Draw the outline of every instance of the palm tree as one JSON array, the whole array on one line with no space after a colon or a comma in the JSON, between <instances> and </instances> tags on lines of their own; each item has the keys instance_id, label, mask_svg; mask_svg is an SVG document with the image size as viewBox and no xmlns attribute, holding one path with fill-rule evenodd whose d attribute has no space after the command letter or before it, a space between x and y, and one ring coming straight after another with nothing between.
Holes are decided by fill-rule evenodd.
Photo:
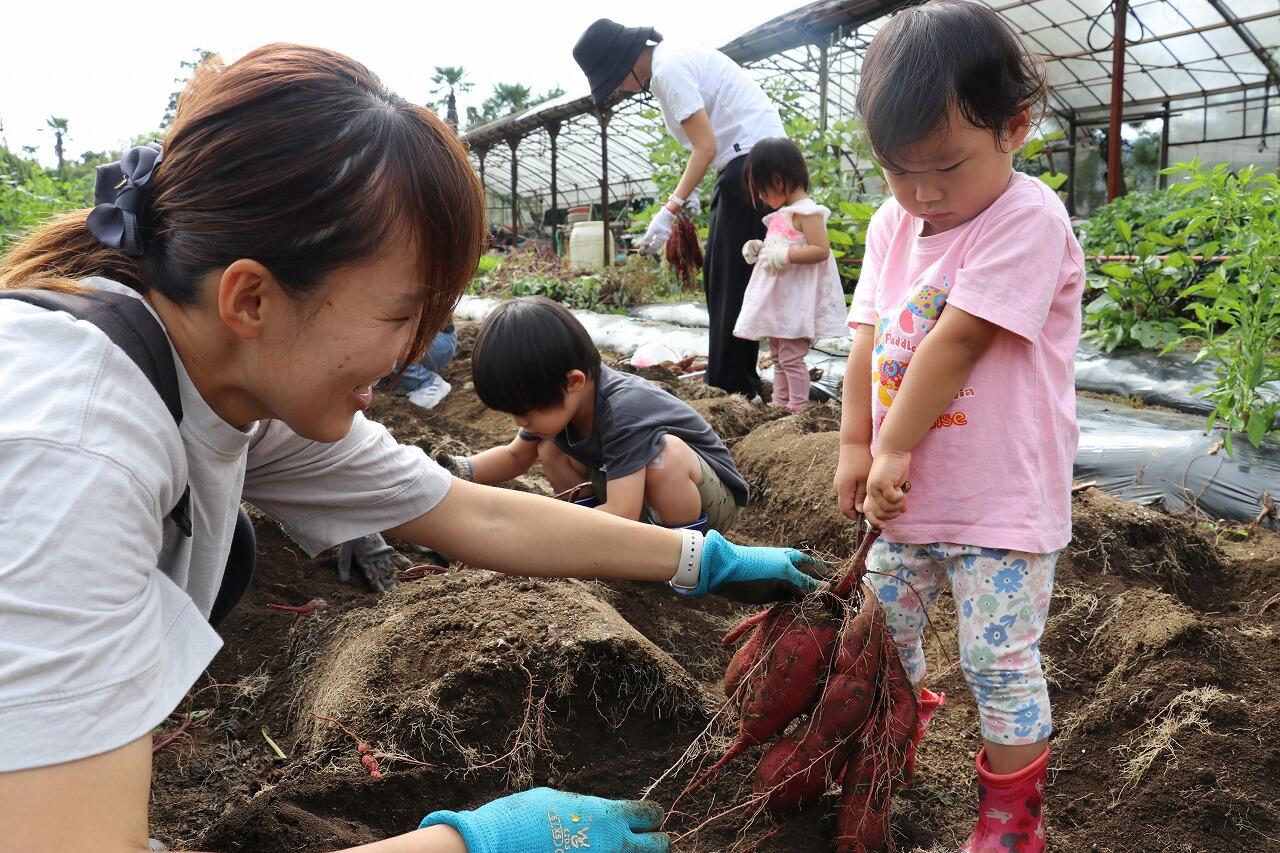
<instances>
[{"instance_id":1,"label":"palm tree","mask_svg":"<svg viewBox=\"0 0 1280 853\"><path fill-rule=\"evenodd\" d=\"M530 87L517 83L497 83L494 87L490 96L484 100L480 109L473 107L467 107L468 126L472 128L494 121L507 115L514 114L565 94L558 86L541 95L534 95Z\"/></svg>"},{"instance_id":2,"label":"palm tree","mask_svg":"<svg viewBox=\"0 0 1280 853\"><path fill-rule=\"evenodd\" d=\"M432 81L438 87L431 93L438 98L436 106L444 106L446 110L446 122L457 129L459 121L456 99L456 93L464 93L473 89L473 84L463 80L467 73L463 67L442 66L436 66Z\"/></svg>"},{"instance_id":3,"label":"palm tree","mask_svg":"<svg viewBox=\"0 0 1280 853\"><path fill-rule=\"evenodd\" d=\"M47 126L55 132L55 152L58 162L58 172L61 177L64 173L64 149L63 140L64 136L68 131L68 119L51 116L47 121Z\"/></svg>"},{"instance_id":4,"label":"palm tree","mask_svg":"<svg viewBox=\"0 0 1280 853\"><path fill-rule=\"evenodd\" d=\"M500 115L518 112L530 106L532 92L530 88L518 83L497 83L494 88L491 98L496 112Z\"/></svg>"}]
</instances>

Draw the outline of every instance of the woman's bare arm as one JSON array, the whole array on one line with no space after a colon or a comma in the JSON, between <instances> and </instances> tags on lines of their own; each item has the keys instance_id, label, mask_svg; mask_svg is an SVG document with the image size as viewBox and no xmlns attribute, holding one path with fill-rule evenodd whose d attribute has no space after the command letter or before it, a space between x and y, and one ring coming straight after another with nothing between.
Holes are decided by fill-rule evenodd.
<instances>
[{"instance_id":1,"label":"woman's bare arm","mask_svg":"<svg viewBox=\"0 0 1280 853\"><path fill-rule=\"evenodd\" d=\"M93 851L97 853L149 853L148 806L152 764L152 737L148 734L116 749L92 757L45 767L0 773L0 802L3 806L3 830L0 834L0 853L62 853L66 851ZM467 853L460 834L448 826L435 826L348 850L361 853ZM423 815L431 811L430 804L423 803Z\"/></svg>"}]
</instances>

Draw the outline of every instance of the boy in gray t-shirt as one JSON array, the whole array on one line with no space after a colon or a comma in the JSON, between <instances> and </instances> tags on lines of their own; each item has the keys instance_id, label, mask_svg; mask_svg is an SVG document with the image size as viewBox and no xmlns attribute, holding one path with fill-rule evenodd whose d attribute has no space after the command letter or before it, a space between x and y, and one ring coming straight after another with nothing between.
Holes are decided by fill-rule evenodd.
<instances>
[{"instance_id":1,"label":"boy in gray t-shirt","mask_svg":"<svg viewBox=\"0 0 1280 853\"><path fill-rule=\"evenodd\" d=\"M554 490L561 493L589 481L595 496L585 503L618 516L670 526L727 531L748 499L748 488L720 438L693 408L645 379L606 368L584 327L560 304L541 297L504 301L489 314L478 335L472 356L473 386L486 407L511 414L520 430L510 444L452 461L455 473L479 483L496 484L515 478L540 460Z\"/></svg>"}]
</instances>

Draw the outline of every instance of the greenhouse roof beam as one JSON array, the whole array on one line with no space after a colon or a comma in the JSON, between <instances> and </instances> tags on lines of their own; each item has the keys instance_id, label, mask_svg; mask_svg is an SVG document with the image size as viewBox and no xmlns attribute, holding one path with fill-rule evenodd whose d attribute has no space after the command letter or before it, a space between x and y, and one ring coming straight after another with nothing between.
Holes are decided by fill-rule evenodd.
<instances>
[{"instance_id":1,"label":"greenhouse roof beam","mask_svg":"<svg viewBox=\"0 0 1280 853\"><path fill-rule=\"evenodd\" d=\"M1160 42L1234 26L1232 21L1224 21L1197 27L1192 27L1159 36L1152 36L1127 42L1128 48ZM1100 48L1086 48L1074 52L1057 54L1046 52L1042 55L1045 59L1054 61L1085 58L1110 51L1112 46L1108 45ZM1234 23L1243 24L1259 22L1280 16L1280 7L1276 11L1259 13L1239 19Z\"/></svg>"},{"instance_id":2,"label":"greenhouse roof beam","mask_svg":"<svg viewBox=\"0 0 1280 853\"><path fill-rule=\"evenodd\" d=\"M1267 49L1259 43L1248 28L1244 26L1221 0L1206 0L1210 5L1221 14L1226 22L1257 58L1267 70L1272 82L1280 84L1280 67Z\"/></svg>"},{"instance_id":3,"label":"greenhouse roof beam","mask_svg":"<svg viewBox=\"0 0 1280 853\"><path fill-rule=\"evenodd\" d=\"M1132 108L1161 104L1166 101L1175 102L1200 99L1225 94L1258 90L1263 89L1270 84L1268 80L1261 80L1256 82L1235 85L1198 92L1185 93L1168 97L1160 96L1125 102L1123 106L1126 111ZM1093 123L1086 117L1088 113L1108 109L1104 106L1100 108L1091 108L1079 110L1077 120L1084 124Z\"/></svg>"},{"instance_id":4,"label":"greenhouse roof beam","mask_svg":"<svg viewBox=\"0 0 1280 853\"><path fill-rule=\"evenodd\" d=\"M808 44L822 44L839 31L855 28L887 15L909 4L911 0L818 0L776 17L722 46L719 50L741 64L748 64Z\"/></svg>"}]
</instances>

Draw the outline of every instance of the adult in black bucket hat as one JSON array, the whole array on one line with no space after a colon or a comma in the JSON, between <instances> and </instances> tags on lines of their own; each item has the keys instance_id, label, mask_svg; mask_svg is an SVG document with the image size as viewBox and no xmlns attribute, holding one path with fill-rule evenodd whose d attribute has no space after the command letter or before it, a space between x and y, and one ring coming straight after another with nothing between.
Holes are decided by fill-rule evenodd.
<instances>
[{"instance_id":1,"label":"adult in black bucket hat","mask_svg":"<svg viewBox=\"0 0 1280 853\"><path fill-rule=\"evenodd\" d=\"M579 39L573 50L574 58L588 78L592 96L597 108L603 107L608 99L633 72L633 67L641 53L650 41L659 42L663 39L652 27L625 27L605 17L592 23Z\"/></svg>"},{"instance_id":2,"label":"adult in black bucket hat","mask_svg":"<svg viewBox=\"0 0 1280 853\"><path fill-rule=\"evenodd\" d=\"M628 27L603 17L590 25L576 43L572 54L588 79L596 106L602 109L617 92L651 91L661 108L667 130L692 153L674 193L652 219L639 245L641 252L661 251L681 210L692 216L701 211L697 188L709 170L718 172L711 204L710 230L704 255L703 279L711 322L706 383L750 397L759 396L760 384L756 370L758 342L735 338L733 332L752 271L741 254L744 243L765 237L762 217L769 212L747 194L742 173L748 151L760 140L786 136L777 109L747 72L719 51L688 45L670 45L651 27Z\"/></svg>"}]
</instances>

